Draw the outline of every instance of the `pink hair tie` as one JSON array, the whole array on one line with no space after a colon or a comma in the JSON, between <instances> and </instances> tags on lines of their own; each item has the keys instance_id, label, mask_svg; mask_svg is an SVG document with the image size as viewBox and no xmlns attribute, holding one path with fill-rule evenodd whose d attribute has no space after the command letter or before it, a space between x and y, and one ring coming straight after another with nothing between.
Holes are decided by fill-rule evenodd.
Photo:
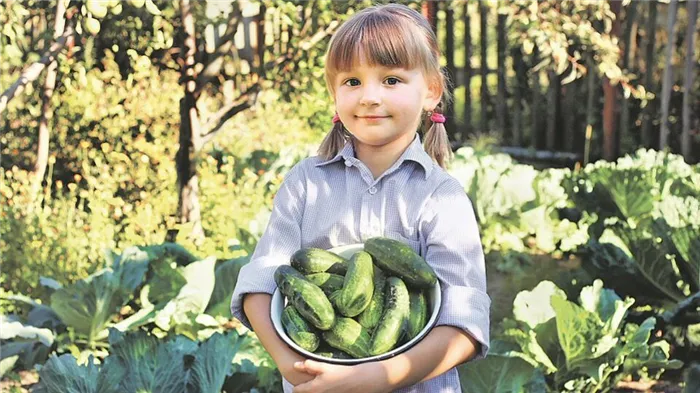
<instances>
[{"instance_id":1,"label":"pink hair tie","mask_svg":"<svg viewBox=\"0 0 700 393\"><path fill-rule=\"evenodd\" d=\"M445 123L446 119L444 115L436 112L433 112L430 117L430 120L435 123Z\"/></svg>"},{"instance_id":2,"label":"pink hair tie","mask_svg":"<svg viewBox=\"0 0 700 393\"><path fill-rule=\"evenodd\" d=\"M337 123L340 122L340 119L338 114L336 112L335 115L333 117L332 121L333 123Z\"/></svg>"}]
</instances>

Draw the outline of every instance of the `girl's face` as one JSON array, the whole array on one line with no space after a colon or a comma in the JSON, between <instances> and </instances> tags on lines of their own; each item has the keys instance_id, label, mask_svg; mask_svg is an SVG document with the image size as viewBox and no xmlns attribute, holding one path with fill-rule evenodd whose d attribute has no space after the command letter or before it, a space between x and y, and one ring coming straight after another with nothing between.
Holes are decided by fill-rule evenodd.
<instances>
[{"instance_id":1,"label":"girl's face","mask_svg":"<svg viewBox=\"0 0 700 393\"><path fill-rule=\"evenodd\" d=\"M423 111L431 110L439 103L441 92L438 83L429 84L420 69L389 68L382 66L371 66L363 60L347 72L340 72L335 78L335 102L337 112L343 124L355 138L357 142L377 148L394 143L410 144L420 123L420 118Z\"/></svg>"}]
</instances>

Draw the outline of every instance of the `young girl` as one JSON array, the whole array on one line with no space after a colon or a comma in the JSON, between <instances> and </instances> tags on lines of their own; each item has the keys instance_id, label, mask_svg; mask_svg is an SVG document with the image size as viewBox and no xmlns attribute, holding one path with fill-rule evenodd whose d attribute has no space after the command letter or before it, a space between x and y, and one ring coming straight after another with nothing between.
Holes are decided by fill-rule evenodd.
<instances>
[{"instance_id":1,"label":"young girl","mask_svg":"<svg viewBox=\"0 0 700 393\"><path fill-rule=\"evenodd\" d=\"M233 315L254 331L281 371L285 392L461 392L456 365L487 354L489 339L489 298L486 292L484 259L475 217L469 200L459 182L442 169L451 152L443 124L445 120L440 111L446 83L439 66L439 51L435 36L422 14L402 5L390 4L365 9L343 24L332 39L327 53L326 80L337 110L333 129L320 146L319 156L303 160L291 169L276 195L270 221L249 263L241 269L231 305ZM341 366L307 360L292 350L276 335L269 316L271 295L276 287L272 274L279 265L289 263L290 256L300 248L313 247L325 249L361 242L376 236L390 237L408 244L432 266L440 280L443 301L437 324L425 338L409 350L390 359L353 366ZM426 134L424 151L417 130L423 121L433 124Z\"/></svg>"}]
</instances>

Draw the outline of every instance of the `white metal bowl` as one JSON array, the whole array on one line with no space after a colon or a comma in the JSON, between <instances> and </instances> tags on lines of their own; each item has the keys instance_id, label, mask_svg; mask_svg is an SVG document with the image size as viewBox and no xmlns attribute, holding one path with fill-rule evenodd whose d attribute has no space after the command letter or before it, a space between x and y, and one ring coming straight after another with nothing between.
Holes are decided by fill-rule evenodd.
<instances>
[{"instance_id":1,"label":"white metal bowl","mask_svg":"<svg viewBox=\"0 0 700 393\"><path fill-rule=\"evenodd\" d=\"M441 291L439 282L438 280L432 290L427 292L427 300L430 316L425 326L416 337L396 348L386 353L380 355L356 359L334 359L320 356L313 353L302 348L293 341L286 333L281 322L281 315L286 303L286 299L277 288L274 292L271 303L271 318L275 329L280 338L294 350L306 358L336 364L350 365L381 360L395 356L409 349L425 337L436 323L440 308L441 302ZM354 254L364 248L363 244L353 244L335 248L328 250L349 259Z\"/></svg>"}]
</instances>

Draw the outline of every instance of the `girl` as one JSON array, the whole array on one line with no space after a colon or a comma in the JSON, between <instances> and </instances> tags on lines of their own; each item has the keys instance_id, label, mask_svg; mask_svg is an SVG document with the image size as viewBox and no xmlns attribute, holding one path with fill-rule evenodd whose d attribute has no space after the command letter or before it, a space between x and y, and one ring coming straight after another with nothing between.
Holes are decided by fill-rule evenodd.
<instances>
[{"instance_id":1,"label":"girl","mask_svg":"<svg viewBox=\"0 0 700 393\"><path fill-rule=\"evenodd\" d=\"M318 156L303 160L290 170L275 197L271 219L248 264L242 268L232 299L232 314L255 332L283 375L284 392L461 392L456 365L487 354L489 339L489 298L486 292L484 260L477 225L471 204L459 182L442 170L450 154L440 102L445 96L446 81L440 70L438 44L427 20L419 13L403 5L390 4L365 9L343 24L332 39L327 53L326 81L337 111L332 130L322 143ZM387 360L353 366L341 366L306 360L292 350L276 335L269 316L271 295L276 287L272 274L279 265L287 263L296 250L307 247L327 249L347 244L358 243L375 236L389 237L407 243L433 267L440 281L443 301L437 324L424 339L408 351ZM423 119L432 124L426 134L425 150L416 132Z\"/></svg>"}]
</instances>

